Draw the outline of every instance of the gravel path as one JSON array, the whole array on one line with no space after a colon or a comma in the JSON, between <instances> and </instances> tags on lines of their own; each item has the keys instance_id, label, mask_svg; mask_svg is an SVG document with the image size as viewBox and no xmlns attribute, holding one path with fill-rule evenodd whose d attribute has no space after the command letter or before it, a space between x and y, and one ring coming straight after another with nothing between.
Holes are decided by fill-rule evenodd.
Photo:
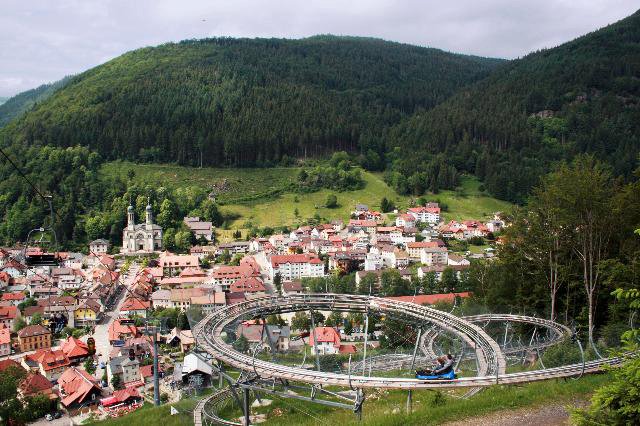
<instances>
[{"instance_id":1,"label":"gravel path","mask_svg":"<svg viewBox=\"0 0 640 426\"><path fill-rule=\"evenodd\" d=\"M567 406L585 406L588 401L581 401L566 402L559 404L554 404L545 406L529 407L513 410L504 410L477 417L468 418L460 421L445 423L446 426L475 426L479 425L488 426L509 426L513 425L524 426L536 426L540 425L551 426L569 425L569 414L567 410Z\"/></svg>"}]
</instances>

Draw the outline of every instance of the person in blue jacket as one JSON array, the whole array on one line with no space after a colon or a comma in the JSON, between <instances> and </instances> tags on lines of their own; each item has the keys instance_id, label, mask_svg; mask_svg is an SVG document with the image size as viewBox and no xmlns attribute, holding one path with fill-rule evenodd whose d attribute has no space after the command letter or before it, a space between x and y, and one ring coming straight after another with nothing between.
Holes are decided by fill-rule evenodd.
<instances>
[{"instance_id":1,"label":"person in blue jacket","mask_svg":"<svg viewBox=\"0 0 640 426\"><path fill-rule=\"evenodd\" d=\"M447 357L440 357L437 359L438 365L435 369L431 370L422 370L416 372L416 378L425 380L444 379L455 379L455 374L453 366L454 364L454 360L451 354L447 354Z\"/></svg>"}]
</instances>

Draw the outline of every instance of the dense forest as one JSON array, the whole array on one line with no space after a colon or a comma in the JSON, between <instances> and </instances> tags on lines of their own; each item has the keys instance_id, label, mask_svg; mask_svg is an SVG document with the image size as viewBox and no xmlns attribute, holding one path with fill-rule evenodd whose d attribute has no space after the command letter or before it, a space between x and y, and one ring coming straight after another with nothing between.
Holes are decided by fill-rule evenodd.
<instances>
[{"instance_id":1,"label":"dense forest","mask_svg":"<svg viewBox=\"0 0 640 426\"><path fill-rule=\"evenodd\" d=\"M42 102L55 93L58 89L62 88L67 84L71 77L66 77L61 80L48 84L44 84L34 89L28 90L10 98L0 98L5 100L0 102L0 127L4 126L12 120L33 108L38 102Z\"/></svg>"},{"instance_id":2,"label":"dense forest","mask_svg":"<svg viewBox=\"0 0 640 426\"><path fill-rule=\"evenodd\" d=\"M488 190L498 198L522 202L541 175L549 171L552 162L572 158L579 153L593 153L613 166L614 174L630 178L637 164L640 145L640 11L625 19L555 48L539 51L499 67L486 78L461 90L451 98L427 112L419 113L394 128L387 137L388 142L396 145L398 154L393 158L395 170L404 176L425 172L435 156L444 154L446 161L457 169L475 174L484 181ZM406 180L400 179L399 185L406 185ZM423 160L416 162L416 154Z\"/></svg>"},{"instance_id":3,"label":"dense forest","mask_svg":"<svg viewBox=\"0 0 640 426\"><path fill-rule=\"evenodd\" d=\"M64 87L4 128L0 135L3 145L25 142L30 145L88 146L106 159L122 158L135 160L197 165L270 166L294 158L317 157L338 150L358 152L361 146L373 151L369 156L375 167L384 167L385 144L376 137L384 130L418 110L428 109L442 102L463 86L488 74L501 60L459 55L431 49L365 38L318 36L300 40L222 38L186 41L133 51L72 78Z\"/></svg>"}]
</instances>

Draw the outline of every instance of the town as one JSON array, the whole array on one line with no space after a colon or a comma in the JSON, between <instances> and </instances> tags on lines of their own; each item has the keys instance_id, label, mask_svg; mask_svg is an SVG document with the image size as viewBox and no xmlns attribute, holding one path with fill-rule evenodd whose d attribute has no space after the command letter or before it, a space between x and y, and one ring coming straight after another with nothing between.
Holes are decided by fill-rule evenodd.
<instances>
[{"instance_id":1,"label":"town","mask_svg":"<svg viewBox=\"0 0 640 426\"><path fill-rule=\"evenodd\" d=\"M324 292L373 295L425 305L450 304L469 295L465 276L472 262L482 259L492 261L501 230L507 225L498 212L491 220L448 221L437 203L431 202L388 214L375 211L362 204L355 205L347 224L340 220L313 226L306 225L281 233L217 244L215 227L195 216L183 219L197 241L209 243L192 245L188 253L175 254L162 249L162 228L155 223L151 204L146 207L144 222L137 223L133 207L127 209L121 247L113 247L107 239L91 241L85 253L60 252L48 253L38 246L0 248L0 371L14 368L23 371L18 391L21 399L35 402L34 396L47 399L30 414L51 419L65 415L77 421L121 416L159 398L161 403L172 403L210 384L218 375L198 351L190 329L199 319L223 307L266 296ZM278 352L317 355L353 354L380 347L382 331L372 326L365 344L361 317L321 312L314 329L306 313L279 317L265 325L257 320L240 323L233 347L244 352L275 337Z\"/></svg>"}]
</instances>

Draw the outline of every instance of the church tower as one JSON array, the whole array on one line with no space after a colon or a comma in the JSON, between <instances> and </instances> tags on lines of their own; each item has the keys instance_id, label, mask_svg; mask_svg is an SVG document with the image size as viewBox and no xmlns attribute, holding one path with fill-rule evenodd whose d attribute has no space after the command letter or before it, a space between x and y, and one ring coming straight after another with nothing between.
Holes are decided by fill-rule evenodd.
<instances>
[{"instance_id":1,"label":"church tower","mask_svg":"<svg viewBox=\"0 0 640 426\"><path fill-rule=\"evenodd\" d=\"M135 225L134 213L134 209L132 205L130 204L128 207L127 211L128 219L128 228L132 230L134 229Z\"/></svg>"},{"instance_id":2,"label":"church tower","mask_svg":"<svg viewBox=\"0 0 640 426\"><path fill-rule=\"evenodd\" d=\"M148 200L148 203L146 207L146 222L145 222L148 228L149 228L153 225L152 208L150 204L150 200Z\"/></svg>"}]
</instances>

